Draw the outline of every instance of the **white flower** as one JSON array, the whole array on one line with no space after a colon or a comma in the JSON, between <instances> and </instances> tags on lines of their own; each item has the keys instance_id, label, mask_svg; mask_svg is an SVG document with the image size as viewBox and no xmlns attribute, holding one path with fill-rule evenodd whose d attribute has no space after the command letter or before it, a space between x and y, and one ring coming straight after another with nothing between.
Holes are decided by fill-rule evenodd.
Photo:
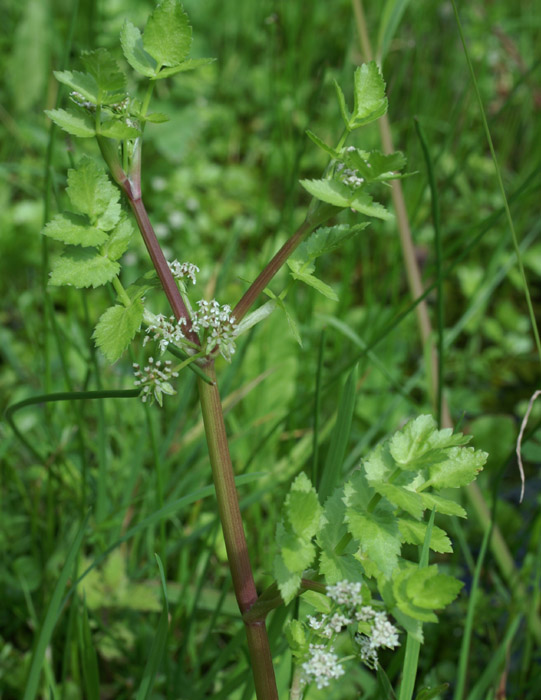
<instances>
[{"instance_id":1,"label":"white flower","mask_svg":"<svg viewBox=\"0 0 541 700\"><path fill-rule=\"evenodd\" d=\"M376 649L372 647L370 640L367 636L363 635L356 635L355 639L358 643L360 647L360 652L361 660L370 668L375 669L377 665L378 661L378 657Z\"/></svg>"},{"instance_id":2,"label":"white flower","mask_svg":"<svg viewBox=\"0 0 541 700\"><path fill-rule=\"evenodd\" d=\"M371 640L371 644L375 647L395 648L400 645L398 638L398 631L388 619L385 613L381 612L376 612L372 629Z\"/></svg>"},{"instance_id":3,"label":"white flower","mask_svg":"<svg viewBox=\"0 0 541 700\"><path fill-rule=\"evenodd\" d=\"M199 273L199 268L194 264L187 262L180 263L176 258L173 262L168 262L169 269L173 275L177 280L181 280L186 277L190 279L195 286L196 283L196 273Z\"/></svg>"},{"instance_id":4,"label":"white flower","mask_svg":"<svg viewBox=\"0 0 541 700\"><path fill-rule=\"evenodd\" d=\"M336 613L328 620L327 625L332 632L339 633L342 628L352 623L351 619L339 613Z\"/></svg>"},{"instance_id":5,"label":"white flower","mask_svg":"<svg viewBox=\"0 0 541 700\"><path fill-rule=\"evenodd\" d=\"M154 339L159 340L159 346L162 353L166 350L169 344L181 345L185 339L183 328L186 324L184 317L177 321L174 316L170 316L168 320L161 313L155 317L155 322L148 325L146 332L149 334L145 338L143 345L149 340L149 335L153 333Z\"/></svg>"},{"instance_id":6,"label":"white flower","mask_svg":"<svg viewBox=\"0 0 541 700\"><path fill-rule=\"evenodd\" d=\"M302 665L304 683L315 682L318 689L321 689L329 685L329 680L333 678L338 678L344 674L344 670L341 664L338 663L338 657L333 652L332 648L327 651L324 645L309 644L309 657Z\"/></svg>"},{"instance_id":7,"label":"white flower","mask_svg":"<svg viewBox=\"0 0 541 700\"><path fill-rule=\"evenodd\" d=\"M203 332L203 337L202 341L206 352L210 355L216 348L226 360L230 361L235 351L235 340L237 327L234 316L231 315L231 307L228 305L221 306L216 300L207 301L201 300L197 302L199 308L194 314L192 320L192 327L195 332L199 333Z\"/></svg>"},{"instance_id":8,"label":"white flower","mask_svg":"<svg viewBox=\"0 0 541 700\"><path fill-rule=\"evenodd\" d=\"M362 604L361 586L361 582L350 582L346 580L343 580L332 586L328 586L326 592L330 598L340 605L344 605L352 607Z\"/></svg>"},{"instance_id":9,"label":"white flower","mask_svg":"<svg viewBox=\"0 0 541 700\"><path fill-rule=\"evenodd\" d=\"M133 366L135 379L134 385L142 387L140 395L142 401L145 402L150 398L150 403L155 398L161 406L163 401L162 394L174 395L176 392L169 382L171 378L178 377L178 372L172 371L170 361L163 362L159 361L155 362L151 356L148 361L148 365L141 371L140 366L134 362Z\"/></svg>"}]
</instances>

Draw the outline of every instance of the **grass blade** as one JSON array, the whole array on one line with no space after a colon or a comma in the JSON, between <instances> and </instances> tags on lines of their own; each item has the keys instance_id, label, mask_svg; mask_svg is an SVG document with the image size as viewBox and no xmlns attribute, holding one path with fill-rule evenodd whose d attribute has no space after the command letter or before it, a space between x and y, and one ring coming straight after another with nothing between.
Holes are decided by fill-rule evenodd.
<instances>
[{"instance_id":1,"label":"grass blade","mask_svg":"<svg viewBox=\"0 0 541 700\"><path fill-rule=\"evenodd\" d=\"M169 626L169 608L166 584L163 565L159 556L155 554L159 570L163 594L164 598L162 611L159 619L156 633L148 659L143 673L143 677L136 696L136 700L147 700L151 695L156 677L165 649Z\"/></svg>"},{"instance_id":2,"label":"grass blade","mask_svg":"<svg viewBox=\"0 0 541 700\"><path fill-rule=\"evenodd\" d=\"M85 697L89 700L100 700L100 687L97 655L93 645L86 603L84 599L82 614L79 615L78 622L79 644L81 655L81 664L85 686Z\"/></svg>"},{"instance_id":3,"label":"grass blade","mask_svg":"<svg viewBox=\"0 0 541 700\"><path fill-rule=\"evenodd\" d=\"M72 543L59 578L57 582L42 625L38 637L32 658L23 700L34 700L38 690L42 665L47 647L50 641L59 616L64 591L73 568L74 562L82 543L90 514L87 514Z\"/></svg>"},{"instance_id":4,"label":"grass blade","mask_svg":"<svg viewBox=\"0 0 541 700\"><path fill-rule=\"evenodd\" d=\"M341 471L348 443L352 419L355 406L357 373L356 366L348 376L341 396L336 423L332 432L331 441L318 489L319 497L322 503L330 495L341 477Z\"/></svg>"}]
</instances>

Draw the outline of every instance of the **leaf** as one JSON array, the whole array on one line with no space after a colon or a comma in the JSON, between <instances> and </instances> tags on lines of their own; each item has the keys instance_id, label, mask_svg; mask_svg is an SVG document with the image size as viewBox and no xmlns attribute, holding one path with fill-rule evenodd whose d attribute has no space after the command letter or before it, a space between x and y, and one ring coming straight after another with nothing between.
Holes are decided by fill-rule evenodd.
<instances>
[{"instance_id":1,"label":"leaf","mask_svg":"<svg viewBox=\"0 0 541 700\"><path fill-rule=\"evenodd\" d=\"M350 124L353 129L369 123L377 119L386 113L388 104L385 94L385 84L379 68L375 62L372 61L363 65L356 69L354 77L354 106Z\"/></svg>"},{"instance_id":2,"label":"leaf","mask_svg":"<svg viewBox=\"0 0 541 700\"><path fill-rule=\"evenodd\" d=\"M294 481L285 502L285 509L289 523L295 534L303 538L310 539L317 533L320 523L323 510L319 502L317 494L315 489L304 472L301 472Z\"/></svg>"},{"instance_id":3,"label":"leaf","mask_svg":"<svg viewBox=\"0 0 541 700\"><path fill-rule=\"evenodd\" d=\"M404 428L393 436L390 442L390 451L397 464L402 468L418 469L427 464L446 459L444 450L454 446L463 445L471 440L471 436L465 436L459 433L454 435L451 428L438 430L435 420L429 415L422 415L413 420L408 422Z\"/></svg>"},{"instance_id":4,"label":"leaf","mask_svg":"<svg viewBox=\"0 0 541 700\"><path fill-rule=\"evenodd\" d=\"M331 227L323 227L319 228L313 233L301 244L287 261L290 266L290 261L297 260L304 262L313 260L322 255L335 249L345 241L357 234L368 226L370 222L364 222L354 226L342 225L338 225Z\"/></svg>"},{"instance_id":5,"label":"leaf","mask_svg":"<svg viewBox=\"0 0 541 700\"><path fill-rule=\"evenodd\" d=\"M422 499L418 493L398 485L378 482L380 483L373 484L374 489L396 507L407 512L416 518L421 518L423 511Z\"/></svg>"},{"instance_id":6,"label":"leaf","mask_svg":"<svg viewBox=\"0 0 541 700\"><path fill-rule=\"evenodd\" d=\"M316 134L311 131L307 129L306 134L315 144L334 159L339 159L340 155L336 150L329 146L320 138Z\"/></svg>"},{"instance_id":7,"label":"leaf","mask_svg":"<svg viewBox=\"0 0 541 700\"><path fill-rule=\"evenodd\" d=\"M454 515L459 517L466 518L467 514L463 507L454 501L435 494L427 493L421 493L420 495L425 509L431 510L435 508L437 512L448 515Z\"/></svg>"},{"instance_id":8,"label":"leaf","mask_svg":"<svg viewBox=\"0 0 541 700\"><path fill-rule=\"evenodd\" d=\"M306 638L304 625L298 619L292 619L285 625L284 632L290 648L293 652L298 651L305 651L308 646Z\"/></svg>"},{"instance_id":9,"label":"leaf","mask_svg":"<svg viewBox=\"0 0 541 700\"><path fill-rule=\"evenodd\" d=\"M310 539L296 534L282 523L278 523L276 539L280 550L280 556L284 564L290 572L301 572L305 569L310 566L314 559L316 550Z\"/></svg>"},{"instance_id":10,"label":"leaf","mask_svg":"<svg viewBox=\"0 0 541 700\"><path fill-rule=\"evenodd\" d=\"M109 236L102 251L110 260L118 260L127 250L134 232L133 226L131 221L125 214L121 214L121 218Z\"/></svg>"},{"instance_id":11,"label":"leaf","mask_svg":"<svg viewBox=\"0 0 541 700\"><path fill-rule=\"evenodd\" d=\"M156 80L166 78L181 72L185 72L197 69L198 68L212 63L216 60L213 58L199 58L197 59L190 59L184 61L178 65L162 69L155 77Z\"/></svg>"},{"instance_id":12,"label":"leaf","mask_svg":"<svg viewBox=\"0 0 541 700\"><path fill-rule=\"evenodd\" d=\"M415 605L407 591L408 578L418 572L426 569L419 569L414 565L408 563L404 568L394 570L392 580L392 590L398 609L403 613L411 618L424 622L437 622L437 617L431 610L421 607Z\"/></svg>"},{"instance_id":13,"label":"leaf","mask_svg":"<svg viewBox=\"0 0 541 700\"><path fill-rule=\"evenodd\" d=\"M294 279L299 280L314 288L323 295L334 301L338 301L339 299L337 295L331 287L312 275L306 272L302 272L291 272Z\"/></svg>"},{"instance_id":14,"label":"leaf","mask_svg":"<svg viewBox=\"0 0 541 700\"><path fill-rule=\"evenodd\" d=\"M434 488L438 489L447 488L457 488L468 484L475 479L477 475L482 469L488 457L487 453L481 450L476 450L472 447L454 447L449 450L447 460L434 465L429 468L430 478L428 483Z\"/></svg>"},{"instance_id":15,"label":"leaf","mask_svg":"<svg viewBox=\"0 0 541 700\"><path fill-rule=\"evenodd\" d=\"M300 572L296 573L292 573L285 565L281 557L277 555L274 560L273 573L275 579L278 585L279 590L283 600L287 605L295 597L300 587L301 581L301 576Z\"/></svg>"},{"instance_id":16,"label":"leaf","mask_svg":"<svg viewBox=\"0 0 541 700\"><path fill-rule=\"evenodd\" d=\"M177 0L162 0L150 16L144 30L143 45L146 52L155 59L159 66L176 66L184 60L190 51L192 39L192 32L188 18L181 5Z\"/></svg>"},{"instance_id":17,"label":"leaf","mask_svg":"<svg viewBox=\"0 0 541 700\"><path fill-rule=\"evenodd\" d=\"M81 665L83 673L85 692L89 700L100 700L99 679L99 672L97 656L93 644L87 609L85 600L83 603L83 609L78 618L78 628L79 646L81 657Z\"/></svg>"},{"instance_id":18,"label":"leaf","mask_svg":"<svg viewBox=\"0 0 541 700\"><path fill-rule=\"evenodd\" d=\"M350 130L350 124L351 118L348 110L346 104L344 95L342 90L340 86L336 80L333 80L334 84L337 95L340 111L343 120L346 127L346 129Z\"/></svg>"},{"instance_id":19,"label":"leaf","mask_svg":"<svg viewBox=\"0 0 541 700\"><path fill-rule=\"evenodd\" d=\"M170 117L165 114L156 112L145 115L145 120L152 123L164 123L170 120Z\"/></svg>"},{"instance_id":20,"label":"leaf","mask_svg":"<svg viewBox=\"0 0 541 700\"><path fill-rule=\"evenodd\" d=\"M156 62L152 56L145 51L141 34L138 28L134 26L131 22L125 21L121 31L120 38L122 48L126 59L132 68L141 74L147 77L154 77L158 67Z\"/></svg>"},{"instance_id":21,"label":"leaf","mask_svg":"<svg viewBox=\"0 0 541 700\"><path fill-rule=\"evenodd\" d=\"M109 362L113 363L120 358L139 330L142 322L144 310L141 300L137 298L128 307L116 305L106 310L97 323L93 336L96 345L103 353Z\"/></svg>"},{"instance_id":22,"label":"leaf","mask_svg":"<svg viewBox=\"0 0 541 700\"><path fill-rule=\"evenodd\" d=\"M373 201L371 196L364 192L351 190L346 184L336 180L301 180L300 183L310 194L320 200L335 206L344 208L349 207L354 209L359 212L376 218L385 219L392 219L393 215L386 210L381 204Z\"/></svg>"},{"instance_id":23,"label":"leaf","mask_svg":"<svg viewBox=\"0 0 541 700\"><path fill-rule=\"evenodd\" d=\"M78 288L97 287L109 282L118 274L120 267L118 263L114 262L92 250L74 248L55 261L50 277L49 284L54 285L70 285Z\"/></svg>"},{"instance_id":24,"label":"leaf","mask_svg":"<svg viewBox=\"0 0 541 700\"><path fill-rule=\"evenodd\" d=\"M393 218L392 214L386 210L384 206L377 202L374 202L371 196L366 193L361 191L357 191L350 202L349 206L353 209L368 216L385 220L389 220Z\"/></svg>"},{"instance_id":25,"label":"leaf","mask_svg":"<svg viewBox=\"0 0 541 700\"><path fill-rule=\"evenodd\" d=\"M340 396L337 417L332 434L329 448L322 472L318 490L320 499L324 501L342 480L342 470L350 435L351 426L356 404L357 365L355 365L347 378Z\"/></svg>"},{"instance_id":26,"label":"leaf","mask_svg":"<svg viewBox=\"0 0 541 700\"><path fill-rule=\"evenodd\" d=\"M397 565L401 547L399 531L395 517L389 513L373 511L372 513L364 513L349 507L346 512L346 520L348 524L348 529L351 534L361 544L361 552L371 560L385 576L389 577Z\"/></svg>"},{"instance_id":27,"label":"leaf","mask_svg":"<svg viewBox=\"0 0 541 700\"><path fill-rule=\"evenodd\" d=\"M86 69L94 80L97 87L98 96L97 104L101 104L110 105L119 103L123 101L127 95L126 88L126 77L120 70L113 56L104 47L90 52L83 52L81 59Z\"/></svg>"},{"instance_id":28,"label":"leaf","mask_svg":"<svg viewBox=\"0 0 541 700\"><path fill-rule=\"evenodd\" d=\"M100 126L99 135L118 140L130 139L138 137L141 133L139 129L129 125L118 119L114 119L103 122Z\"/></svg>"},{"instance_id":29,"label":"leaf","mask_svg":"<svg viewBox=\"0 0 541 700\"><path fill-rule=\"evenodd\" d=\"M69 169L68 174L68 195L73 206L80 212L87 215L93 224L105 231L112 229L120 218L121 208L118 201L120 194L118 189L111 182L103 170L89 156L83 156L76 169Z\"/></svg>"},{"instance_id":30,"label":"leaf","mask_svg":"<svg viewBox=\"0 0 541 700\"><path fill-rule=\"evenodd\" d=\"M415 696L415 700L434 700L439 697L444 696L445 692L449 687L449 683L443 683L443 684L433 687L428 686L424 688Z\"/></svg>"},{"instance_id":31,"label":"leaf","mask_svg":"<svg viewBox=\"0 0 541 700\"><path fill-rule=\"evenodd\" d=\"M397 178L397 173L405 167L406 163L406 157L400 152L396 152L389 154L384 154L379 151L375 150L369 152L358 149L352 150L344 149L340 159L350 168L357 170L360 176L364 178L368 182L392 180Z\"/></svg>"},{"instance_id":32,"label":"leaf","mask_svg":"<svg viewBox=\"0 0 541 700\"><path fill-rule=\"evenodd\" d=\"M352 192L346 185L340 182L332 180L301 180L300 184L315 198L335 206L344 208L349 207L352 197Z\"/></svg>"},{"instance_id":33,"label":"leaf","mask_svg":"<svg viewBox=\"0 0 541 700\"><path fill-rule=\"evenodd\" d=\"M82 112L76 112L71 108L67 110L62 109L46 110L45 113L55 124L68 133L81 138L89 138L95 136L95 130L93 120L89 114Z\"/></svg>"},{"instance_id":34,"label":"leaf","mask_svg":"<svg viewBox=\"0 0 541 700\"><path fill-rule=\"evenodd\" d=\"M75 71L53 71L54 75L57 80L82 96L88 101L94 104L98 104L99 89L94 77L86 73Z\"/></svg>"},{"instance_id":35,"label":"leaf","mask_svg":"<svg viewBox=\"0 0 541 700\"><path fill-rule=\"evenodd\" d=\"M56 215L44 228L43 234L55 240L61 241L66 244L79 245L85 247L99 246L105 242L108 238L107 233L102 230L87 224L85 218L69 213Z\"/></svg>"},{"instance_id":36,"label":"leaf","mask_svg":"<svg viewBox=\"0 0 541 700\"><path fill-rule=\"evenodd\" d=\"M403 518L399 518L399 527L404 542L416 545L422 545L424 541L427 529L426 523ZM430 543L430 548L434 551L441 553L450 553L453 551L451 541L443 529L433 525Z\"/></svg>"},{"instance_id":37,"label":"leaf","mask_svg":"<svg viewBox=\"0 0 541 700\"><path fill-rule=\"evenodd\" d=\"M432 609L441 609L445 607L456 598L464 584L453 577L439 573L436 564L422 569L415 569L407 579L406 590L414 605L421 608Z\"/></svg>"}]
</instances>

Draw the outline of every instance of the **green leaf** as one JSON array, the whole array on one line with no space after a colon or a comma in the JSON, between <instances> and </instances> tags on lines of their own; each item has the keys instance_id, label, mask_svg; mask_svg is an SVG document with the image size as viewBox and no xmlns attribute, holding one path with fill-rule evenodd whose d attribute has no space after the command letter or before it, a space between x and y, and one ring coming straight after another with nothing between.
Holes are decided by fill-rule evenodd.
<instances>
[{"instance_id":1,"label":"green leaf","mask_svg":"<svg viewBox=\"0 0 541 700\"><path fill-rule=\"evenodd\" d=\"M350 123L352 128L356 128L369 123L381 117L386 113L388 104L385 94L385 84L379 68L375 62L372 61L363 65L356 69L354 77L354 107Z\"/></svg>"},{"instance_id":2,"label":"green leaf","mask_svg":"<svg viewBox=\"0 0 541 700\"><path fill-rule=\"evenodd\" d=\"M134 231L132 223L130 219L125 214L121 214L121 218L109 236L101 252L111 260L118 260L126 251L129 247Z\"/></svg>"},{"instance_id":3,"label":"green leaf","mask_svg":"<svg viewBox=\"0 0 541 700\"><path fill-rule=\"evenodd\" d=\"M274 560L273 570L273 574L276 581L283 600L287 604L293 600L299 590L301 582L301 572L296 572L292 573L285 565L281 557L277 555Z\"/></svg>"},{"instance_id":4,"label":"green leaf","mask_svg":"<svg viewBox=\"0 0 541 700\"><path fill-rule=\"evenodd\" d=\"M112 306L104 312L97 323L93 336L96 345L103 353L109 362L113 363L120 358L139 330L142 322L144 310L142 303L138 298L127 307L119 305Z\"/></svg>"},{"instance_id":5,"label":"green leaf","mask_svg":"<svg viewBox=\"0 0 541 700\"><path fill-rule=\"evenodd\" d=\"M104 47L93 51L83 52L81 57L83 64L97 86L97 104L101 104L110 105L119 103L123 101L127 95L126 88L126 77L120 70L112 55Z\"/></svg>"},{"instance_id":6,"label":"green leaf","mask_svg":"<svg viewBox=\"0 0 541 700\"><path fill-rule=\"evenodd\" d=\"M427 609L441 609L445 607L456 598L464 584L453 577L443 574L439 574L437 566L433 565L422 569L417 569L411 573L407 580L406 589L408 595L416 606Z\"/></svg>"},{"instance_id":7,"label":"green leaf","mask_svg":"<svg viewBox=\"0 0 541 700\"><path fill-rule=\"evenodd\" d=\"M78 628L79 646L81 657L81 665L83 673L85 692L89 700L100 700L98 659L94 648L90 626L88 618L88 613L85 600L83 603L83 609L78 618Z\"/></svg>"},{"instance_id":8,"label":"green leaf","mask_svg":"<svg viewBox=\"0 0 541 700\"><path fill-rule=\"evenodd\" d=\"M416 492L395 484L383 483L378 483L372 484L377 493L383 496L391 503L398 508L407 512L416 518L421 518L423 511L423 505L421 497Z\"/></svg>"},{"instance_id":9,"label":"green leaf","mask_svg":"<svg viewBox=\"0 0 541 700\"><path fill-rule=\"evenodd\" d=\"M45 113L55 124L68 133L81 138L89 138L95 136L94 122L92 118L89 114L80 111L76 112L73 108L66 110L62 109L46 110Z\"/></svg>"},{"instance_id":10,"label":"green leaf","mask_svg":"<svg viewBox=\"0 0 541 700\"><path fill-rule=\"evenodd\" d=\"M336 150L326 144L323 140L310 130L306 130L307 136L320 148L334 159L339 159L340 155Z\"/></svg>"},{"instance_id":11,"label":"green leaf","mask_svg":"<svg viewBox=\"0 0 541 700\"><path fill-rule=\"evenodd\" d=\"M55 240L61 241L66 244L76 245L80 245L84 247L94 247L103 244L108 238L107 233L102 230L87 224L84 218L68 212L56 216L44 227L43 234Z\"/></svg>"},{"instance_id":12,"label":"green leaf","mask_svg":"<svg viewBox=\"0 0 541 700\"><path fill-rule=\"evenodd\" d=\"M294 481L285 502L285 511L290 525L295 534L303 538L310 539L317 533L320 523L323 510L319 502L317 494L315 489L304 472L301 472Z\"/></svg>"},{"instance_id":13,"label":"green leaf","mask_svg":"<svg viewBox=\"0 0 541 700\"><path fill-rule=\"evenodd\" d=\"M337 95L340 111L346 129L350 130L350 125L351 117L347 108L344 95L342 90L340 86L336 80L333 80L334 84Z\"/></svg>"},{"instance_id":14,"label":"green leaf","mask_svg":"<svg viewBox=\"0 0 541 700\"><path fill-rule=\"evenodd\" d=\"M92 250L86 249L72 249L55 261L50 277L49 284L54 285L70 285L78 288L97 287L109 282L118 274L120 267L118 263L114 262Z\"/></svg>"},{"instance_id":15,"label":"green leaf","mask_svg":"<svg viewBox=\"0 0 541 700\"><path fill-rule=\"evenodd\" d=\"M364 222L354 226L342 225L338 225L331 227L323 227L319 228L313 233L301 244L287 261L290 266L292 261L296 260L304 262L313 260L320 256L333 250L339 246L344 242L366 228L370 222Z\"/></svg>"},{"instance_id":16,"label":"green leaf","mask_svg":"<svg viewBox=\"0 0 541 700\"><path fill-rule=\"evenodd\" d=\"M66 85L73 91L78 93L88 101L94 104L98 104L99 94L99 89L94 77L86 73L75 71L53 71L55 78L61 83Z\"/></svg>"},{"instance_id":17,"label":"green leaf","mask_svg":"<svg viewBox=\"0 0 541 700\"><path fill-rule=\"evenodd\" d=\"M360 191L356 191L349 205L353 209L368 216L385 220L389 220L393 218L393 216L384 206L377 202L374 202L371 196L364 192Z\"/></svg>"},{"instance_id":18,"label":"green leaf","mask_svg":"<svg viewBox=\"0 0 541 700\"><path fill-rule=\"evenodd\" d=\"M349 207L354 209L359 212L376 218L385 219L392 219L393 215L386 210L381 204L373 201L371 196L364 192L357 190L353 190L345 184L336 180L301 180L300 183L311 195L320 200L335 206L344 208Z\"/></svg>"},{"instance_id":19,"label":"green leaf","mask_svg":"<svg viewBox=\"0 0 541 700\"><path fill-rule=\"evenodd\" d=\"M345 208L350 206L352 198L352 193L349 187L342 183L334 180L323 180L301 180L300 183L311 195L317 199L328 203L334 206Z\"/></svg>"},{"instance_id":20,"label":"green leaf","mask_svg":"<svg viewBox=\"0 0 541 700\"><path fill-rule=\"evenodd\" d=\"M121 212L119 201L120 192L111 182L103 170L89 156L83 156L76 169L68 170L68 195L73 206L80 212L87 215L95 226L107 231L113 228L119 220Z\"/></svg>"},{"instance_id":21,"label":"green leaf","mask_svg":"<svg viewBox=\"0 0 541 700\"><path fill-rule=\"evenodd\" d=\"M126 59L133 69L145 76L151 78L155 76L158 67L156 62L152 56L145 51L141 34L138 28L128 21L125 21L121 31L120 38L122 48Z\"/></svg>"},{"instance_id":22,"label":"green leaf","mask_svg":"<svg viewBox=\"0 0 541 700\"><path fill-rule=\"evenodd\" d=\"M445 459L445 450L451 447L466 444L471 440L471 436L465 436L459 433L454 435L451 428L438 430L435 420L429 415L422 415L413 420L408 422L404 428L393 436L390 442L390 451L397 464L402 468L419 469L427 464Z\"/></svg>"},{"instance_id":23,"label":"green leaf","mask_svg":"<svg viewBox=\"0 0 541 700\"><path fill-rule=\"evenodd\" d=\"M424 688L416 695L415 700L433 700L437 698L445 695L445 691L449 688L449 683L444 683L438 686L433 687L428 686Z\"/></svg>"},{"instance_id":24,"label":"green leaf","mask_svg":"<svg viewBox=\"0 0 541 700\"><path fill-rule=\"evenodd\" d=\"M487 453L480 450L475 450L471 447L454 447L449 450L447 460L434 465L429 468L430 477L429 482L432 487L437 489L448 488L457 488L468 484L474 480L483 467L488 457Z\"/></svg>"},{"instance_id":25,"label":"green leaf","mask_svg":"<svg viewBox=\"0 0 541 700\"><path fill-rule=\"evenodd\" d=\"M103 122L100 126L100 136L111 138L118 140L132 139L137 137L141 134L140 130L125 123L125 122L118 119L114 119Z\"/></svg>"},{"instance_id":26,"label":"green leaf","mask_svg":"<svg viewBox=\"0 0 541 700\"><path fill-rule=\"evenodd\" d=\"M306 638L304 625L298 620L292 618L286 625L284 629L285 635L290 648L293 652L298 651L305 651L308 646Z\"/></svg>"},{"instance_id":27,"label":"green leaf","mask_svg":"<svg viewBox=\"0 0 541 700\"><path fill-rule=\"evenodd\" d=\"M421 493L420 495L425 509L431 510L435 508L437 512L448 515L454 515L459 517L466 518L467 514L463 507L459 504L447 498L437 495L429 493Z\"/></svg>"},{"instance_id":28,"label":"green leaf","mask_svg":"<svg viewBox=\"0 0 541 700\"><path fill-rule=\"evenodd\" d=\"M316 551L314 546L309 539L299 536L281 523L278 522L276 539L280 550L280 556L284 564L290 572L301 572L310 566L314 559Z\"/></svg>"},{"instance_id":29,"label":"green leaf","mask_svg":"<svg viewBox=\"0 0 541 700\"><path fill-rule=\"evenodd\" d=\"M177 0L162 0L150 16L144 30L143 43L145 51L153 57L159 66L176 66L184 61L190 50L192 39L192 32L188 18L181 5Z\"/></svg>"},{"instance_id":30,"label":"green leaf","mask_svg":"<svg viewBox=\"0 0 541 700\"><path fill-rule=\"evenodd\" d=\"M334 301L338 301L339 299L337 295L331 287L312 275L306 272L302 272L290 272L294 279L299 280L312 287L326 297Z\"/></svg>"},{"instance_id":31,"label":"green leaf","mask_svg":"<svg viewBox=\"0 0 541 700\"><path fill-rule=\"evenodd\" d=\"M414 564L407 563L405 567L401 569L397 569L393 572L392 583L392 590L398 609L403 613L411 618L424 622L437 622L437 617L432 611L426 608L415 605L407 591L407 586L409 578L419 571L427 570L417 568Z\"/></svg>"},{"instance_id":32,"label":"green leaf","mask_svg":"<svg viewBox=\"0 0 541 700\"><path fill-rule=\"evenodd\" d=\"M143 300L138 296L133 295L131 302L127 306L118 304L106 310L99 319L93 334L96 346L100 348L108 359L112 362L119 358L140 329L144 316L144 309ZM177 393L172 390L171 394Z\"/></svg>"},{"instance_id":33,"label":"green leaf","mask_svg":"<svg viewBox=\"0 0 541 700\"><path fill-rule=\"evenodd\" d=\"M374 511L370 513L364 513L349 507L346 512L346 517L349 533L361 544L361 553L369 558L385 576L389 577L397 565L401 547L399 530L395 517L389 513Z\"/></svg>"},{"instance_id":34,"label":"green leaf","mask_svg":"<svg viewBox=\"0 0 541 700\"><path fill-rule=\"evenodd\" d=\"M200 58L196 59L191 59L184 61L178 65L171 67L162 69L155 77L156 80L166 78L181 72L185 72L197 69L198 68L212 63L216 60L213 58Z\"/></svg>"},{"instance_id":35,"label":"green leaf","mask_svg":"<svg viewBox=\"0 0 541 700\"><path fill-rule=\"evenodd\" d=\"M416 545L422 545L425 539L427 528L426 523L403 518L399 518L399 528L404 542ZM453 551L451 541L443 529L433 525L430 543L430 548L434 551L441 553L450 553Z\"/></svg>"},{"instance_id":36,"label":"green leaf","mask_svg":"<svg viewBox=\"0 0 541 700\"><path fill-rule=\"evenodd\" d=\"M349 168L357 170L360 176L369 182L393 180L397 178L399 172L406 166L406 157L400 152L395 152L391 154L384 154L379 151L375 150L369 152L358 149L352 150L344 149L340 158Z\"/></svg>"},{"instance_id":37,"label":"green leaf","mask_svg":"<svg viewBox=\"0 0 541 700\"><path fill-rule=\"evenodd\" d=\"M332 493L334 489L342 480L342 469L349 441L351 425L356 403L357 364L349 374L340 395L337 418L333 430L329 448L322 472L318 490L320 499L324 501Z\"/></svg>"},{"instance_id":38,"label":"green leaf","mask_svg":"<svg viewBox=\"0 0 541 700\"><path fill-rule=\"evenodd\" d=\"M152 123L164 123L170 120L170 117L165 114L156 112L145 115L145 120Z\"/></svg>"}]
</instances>

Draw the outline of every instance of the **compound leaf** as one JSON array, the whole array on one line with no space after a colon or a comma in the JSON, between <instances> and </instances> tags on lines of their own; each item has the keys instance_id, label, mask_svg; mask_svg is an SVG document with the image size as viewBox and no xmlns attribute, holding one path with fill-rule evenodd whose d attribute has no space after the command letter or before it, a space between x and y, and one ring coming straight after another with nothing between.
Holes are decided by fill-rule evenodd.
<instances>
[{"instance_id":1,"label":"compound leaf","mask_svg":"<svg viewBox=\"0 0 541 700\"><path fill-rule=\"evenodd\" d=\"M124 214L123 214L108 238L102 251L110 260L117 260L125 253L129 246L134 230L131 220Z\"/></svg>"},{"instance_id":2,"label":"compound leaf","mask_svg":"<svg viewBox=\"0 0 541 700\"><path fill-rule=\"evenodd\" d=\"M94 77L86 73L75 71L54 71L54 75L59 82L67 86L93 104L98 104L99 89Z\"/></svg>"}]
</instances>

